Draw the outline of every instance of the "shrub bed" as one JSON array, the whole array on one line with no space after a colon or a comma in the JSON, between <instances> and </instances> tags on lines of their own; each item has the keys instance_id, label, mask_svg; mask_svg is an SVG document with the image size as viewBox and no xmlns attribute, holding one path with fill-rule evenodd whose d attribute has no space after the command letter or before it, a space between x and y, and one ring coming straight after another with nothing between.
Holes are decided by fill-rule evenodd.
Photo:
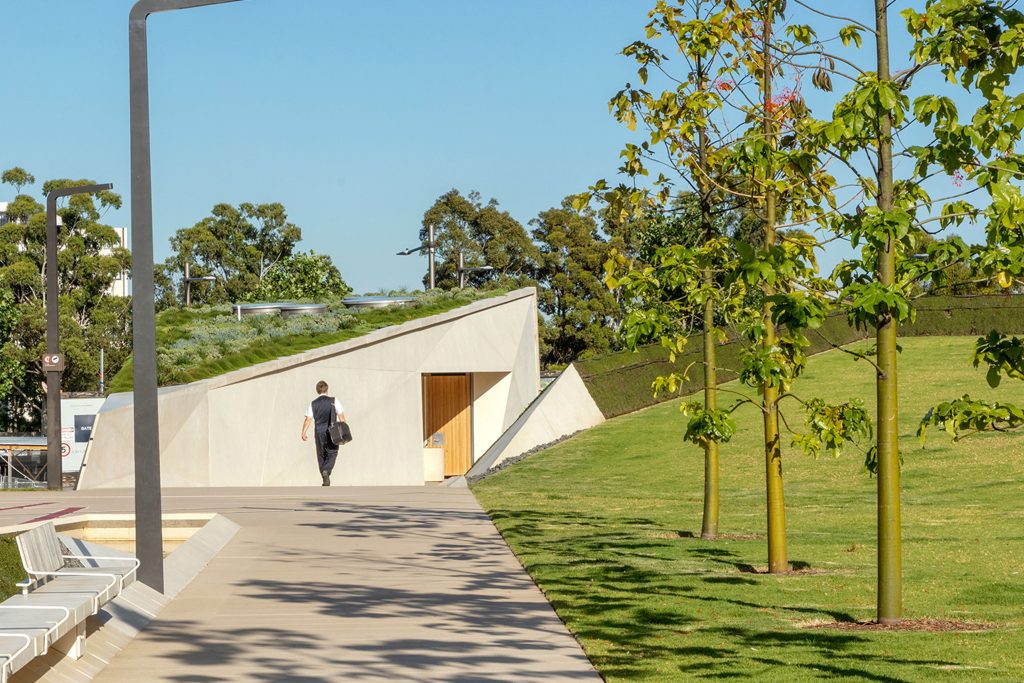
<instances>
[{"instance_id":1,"label":"shrub bed","mask_svg":"<svg viewBox=\"0 0 1024 683\"><path fill-rule=\"evenodd\" d=\"M465 290L458 291L436 291L418 295L415 303L403 307L355 311L347 309L340 301L331 302L323 315L284 318L280 316L249 316L237 321L229 305L191 309L168 309L159 314L156 321L158 384L164 386L187 383L361 336L376 330L451 310L480 299L505 294L503 290ZM131 391L133 386L133 364L130 358L110 382L109 392Z\"/></svg>"}]
</instances>

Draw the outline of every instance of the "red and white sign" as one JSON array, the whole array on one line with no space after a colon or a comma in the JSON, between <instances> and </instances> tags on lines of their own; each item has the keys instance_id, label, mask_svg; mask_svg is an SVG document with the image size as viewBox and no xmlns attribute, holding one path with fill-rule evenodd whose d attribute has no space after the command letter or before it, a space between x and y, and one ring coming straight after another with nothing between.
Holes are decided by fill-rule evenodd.
<instances>
[{"instance_id":1,"label":"red and white sign","mask_svg":"<svg viewBox=\"0 0 1024 683\"><path fill-rule=\"evenodd\" d=\"M65 366L65 360L63 354L57 353L48 353L43 355L42 360L43 371L63 371Z\"/></svg>"}]
</instances>

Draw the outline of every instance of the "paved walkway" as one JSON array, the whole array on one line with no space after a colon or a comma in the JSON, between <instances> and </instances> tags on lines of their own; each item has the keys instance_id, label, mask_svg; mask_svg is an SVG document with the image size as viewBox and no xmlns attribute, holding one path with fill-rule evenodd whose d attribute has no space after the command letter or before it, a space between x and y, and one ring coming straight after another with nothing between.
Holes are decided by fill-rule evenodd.
<instances>
[{"instance_id":1,"label":"paved walkway","mask_svg":"<svg viewBox=\"0 0 1024 683\"><path fill-rule=\"evenodd\" d=\"M171 681L197 683L220 681L573 681L600 680L579 647L510 551L468 490L437 487L395 488L309 488L166 490L164 512L222 512L242 528L201 574L95 679L105 682ZM75 508L75 513L132 511L132 491L117 490L59 495L42 493L0 494L0 527Z\"/></svg>"}]
</instances>

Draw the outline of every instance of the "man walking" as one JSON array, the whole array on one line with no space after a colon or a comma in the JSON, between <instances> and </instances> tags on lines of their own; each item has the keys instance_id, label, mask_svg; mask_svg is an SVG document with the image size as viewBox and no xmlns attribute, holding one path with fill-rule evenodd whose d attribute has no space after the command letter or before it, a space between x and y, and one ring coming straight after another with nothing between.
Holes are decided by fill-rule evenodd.
<instances>
[{"instance_id":1,"label":"man walking","mask_svg":"<svg viewBox=\"0 0 1024 683\"><path fill-rule=\"evenodd\" d=\"M340 401L327 395L328 384L322 380L316 384L316 391L318 395L309 405L306 411L300 437L304 441L308 440L307 432L310 426L314 425L314 438L319 469L323 479L322 486L330 486L330 475L333 470L338 452L338 446L333 443L328 432L332 420L345 421L344 409Z\"/></svg>"}]
</instances>

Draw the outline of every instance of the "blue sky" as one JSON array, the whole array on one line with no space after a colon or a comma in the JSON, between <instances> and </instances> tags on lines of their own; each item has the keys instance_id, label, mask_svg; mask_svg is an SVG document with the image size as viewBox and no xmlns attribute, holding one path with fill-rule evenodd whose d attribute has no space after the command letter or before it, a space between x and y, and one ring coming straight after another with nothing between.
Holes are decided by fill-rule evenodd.
<instances>
[{"instance_id":1,"label":"blue sky","mask_svg":"<svg viewBox=\"0 0 1024 683\"><path fill-rule=\"evenodd\" d=\"M341 0L246 0L237 3L153 16L149 22L155 240L158 259L166 254L172 232L200 220L216 202L282 201L305 235L300 246L331 254L350 284L360 291L382 287L419 286L426 258L394 256L399 249L416 245L422 215L436 197L453 187L495 198L523 223L598 178L614 174L623 132L607 114L606 100L629 77L628 64L615 54L643 25L647 3L618 0L485 2L455 1L372 3ZM128 180L127 0L0 0L0 24L5 27L4 107L0 167L24 166L38 178L83 177L113 182L126 204L106 217L113 225L128 225Z\"/></svg>"},{"instance_id":2,"label":"blue sky","mask_svg":"<svg viewBox=\"0 0 1024 683\"><path fill-rule=\"evenodd\" d=\"M517 0L513 2L454 0L363 2L352 0L246 0L237 3L152 16L149 23L155 238L157 258L165 257L172 232L204 217L216 202L282 202L304 234L300 247L330 254L357 291L420 285L425 258L394 256L399 249L416 245L422 215L436 197L453 187L495 198L523 223L601 177L613 178L626 131L607 114L608 97L635 75L618 50L640 36L652 0ZM113 182L126 204L105 218L113 225L128 225L128 161L127 15L132 0L0 0L0 25L4 25L4 91L0 167L24 166L38 178L71 177ZM902 63L906 45L896 44L893 63ZM894 10L892 25L903 27Z\"/></svg>"}]
</instances>

